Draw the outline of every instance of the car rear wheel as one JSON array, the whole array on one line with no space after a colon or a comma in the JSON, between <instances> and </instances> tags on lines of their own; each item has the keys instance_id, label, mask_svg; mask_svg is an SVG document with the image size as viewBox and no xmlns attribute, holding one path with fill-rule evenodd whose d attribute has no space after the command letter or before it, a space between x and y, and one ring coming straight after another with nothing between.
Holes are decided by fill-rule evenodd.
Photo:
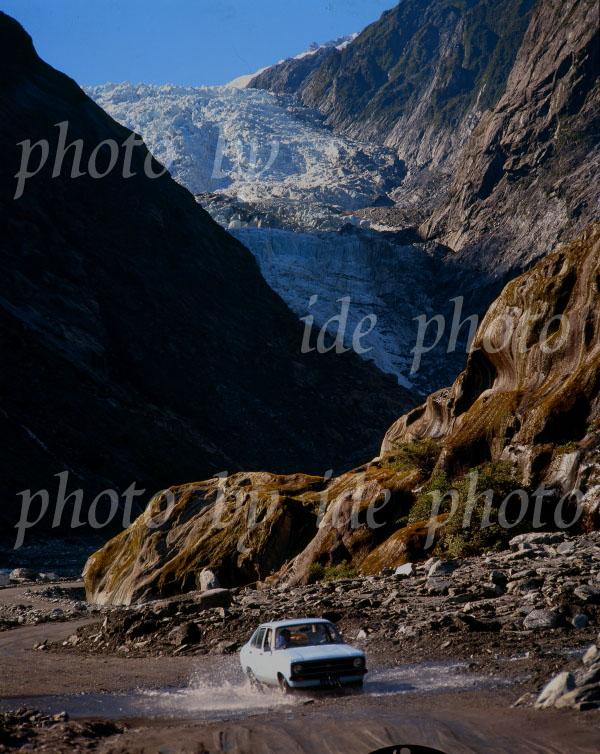
<instances>
[{"instance_id":1,"label":"car rear wheel","mask_svg":"<svg viewBox=\"0 0 600 754\"><path fill-rule=\"evenodd\" d=\"M279 687L282 693L286 695L291 693L292 689L283 675L278 674Z\"/></svg>"}]
</instances>

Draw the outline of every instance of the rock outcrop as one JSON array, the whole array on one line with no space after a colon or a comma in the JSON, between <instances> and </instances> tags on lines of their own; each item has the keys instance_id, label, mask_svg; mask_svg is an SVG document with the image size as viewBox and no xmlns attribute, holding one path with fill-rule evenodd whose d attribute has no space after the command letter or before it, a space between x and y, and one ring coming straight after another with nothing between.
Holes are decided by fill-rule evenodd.
<instances>
[{"instance_id":1,"label":"rock outcrop","mask_svg":"<svg viewBox=\"0 0 600 754\"><path fill-rule=\"evenodd\" d=\"M563 492L578 490L583 493L587 514L595 521L598 513L599 443L600 334L598 330L600 311L600 223L586 229L581 238L543 259L533 268L510 283L489 309L475 336L465 370L450 387L430 395L425 404L399 419L386 434L381 450L382 454L390 453L398 443L428 437L442 439L442 449L437 469L453 476L487 461L505 461L519 465L525 485L532 486L543 482L560 487Z\"/></svg>"},{"instance_id":2,"label":"rock outcrop","mask_svg":"<svg viewBox=\"0 0 600 754\"><path fill-rule=\"evenodd\" d=\"M0 310L0 340L2 351L0 429L9 442L0 462L2 536L13 536L23 490L46 490L55 501L59 472L68 471L72 479L65 493L84 488L83 522L90 502L102 490L146 489L148 494L135 500L143 506L154 492L170 484L246 468L291 472L299 468L323 474L332 464L339 471L366 460L376 449L382 430L411 395L354 354L301 354L303 326L265 282L250 252L212 221L190 194L167 175L148 177L146 164L158 175L163 167L152 160L144 145L134 146L127 172L125 143L133 134L113 121L70 79L41 61L25 31L10 17L0 13L0 145L2 152L0 208L3 224L0 264L3 286ZM23 140L48 143L48 159L15 200ZM120 148L117 161L103 178L92 178L88 169L93 150L108 139ZM58 168L59 123L67 122L66 143L82 139L81 176L70 178L76 147L67 150L62 168ZM97 154L99 171L105 171L112 151L105 145ZM69 499L61 523L70 528L75 499ZM50 509L40 525L52 526L55 510ZM110 503L97 511L100 522L109 514ZM37 167L41 146L31 155L31 166Z\"/></svg>"},{"instance_id":3,"label":"rock outcrop","mask_svg":"<svg viewBox=\"0 0 600 754\"><path fill-rule=\"evenodd\" d=\"M200 588L202 571L209 567L225 586L251 583L268 578L301 553L302 579L313 563L335 563L345 559L358 563L395 529L398 510L407 513L413 500L407 479L391 470L374 464L356 469L331 480L304 475L278 476L266 473L244 473L170 489L155 498L133 524L88 559L84 572L88 600L100 604L127 604Z\"/></svg>"}]
</instances>

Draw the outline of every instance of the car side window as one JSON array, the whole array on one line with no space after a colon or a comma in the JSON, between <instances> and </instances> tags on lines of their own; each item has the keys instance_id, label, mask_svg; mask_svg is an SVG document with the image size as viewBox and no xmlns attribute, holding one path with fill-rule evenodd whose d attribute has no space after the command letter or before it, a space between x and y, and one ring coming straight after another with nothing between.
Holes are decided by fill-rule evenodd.
<instances>
[{"instance_id":1,"label":"car side window","mask_svg":"<svg viewBox=\"0 0 600 754\"><path fill-rule=\"evenodd\" d=\"M272 637L272 631L271 629L267 629L265 638L264 643L264 650L269 650L271 649Z\"/></svg>"},{"instance_id":2,"label":"car side window","mask_svg":"<svg viewBox=\"0 0 600 754\"><path fill-rule=\"evenodd\" d=\"M255 635L255 637L252 642L253 647L262 648L263 641L266 629L264 628L259 628Z\"/></svg>"}]
</instances>

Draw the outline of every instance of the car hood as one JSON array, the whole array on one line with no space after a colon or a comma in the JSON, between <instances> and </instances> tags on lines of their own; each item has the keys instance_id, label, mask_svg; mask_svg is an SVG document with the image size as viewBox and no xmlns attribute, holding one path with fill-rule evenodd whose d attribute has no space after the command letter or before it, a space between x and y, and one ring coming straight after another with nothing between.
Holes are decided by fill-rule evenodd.
<instances>
[{"instance_id":1,"label":"car hood","mask_svg":"<svg viewBox=\"0 0 600 754\"><path fill-rule=\"evenodd\" d=\"M364 653L346 644L331 644L329 645L320 645L301 647L294 647L281 651L293 662L299 662L312 660L329 659L351 657L363 657Z\"/></svg>"}]
</instances>

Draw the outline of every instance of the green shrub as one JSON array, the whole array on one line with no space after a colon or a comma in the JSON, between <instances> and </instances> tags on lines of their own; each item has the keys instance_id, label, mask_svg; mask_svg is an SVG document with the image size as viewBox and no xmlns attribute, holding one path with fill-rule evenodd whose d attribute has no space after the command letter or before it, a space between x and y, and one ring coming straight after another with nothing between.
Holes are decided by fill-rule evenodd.
<instances>
[{"instance_id":1,"label":"green shrub","mask_svg":"<svg viewBox=\"0 0 600 754\"><path fill-rule=\"evenodd\" d=\"M434 467L438 459L441 449L441 441L431 438L417 440L396 444L393 452L386 460L386 466L391 469L403 473L418 469L429 475L433 472Z\"/></svg>"},{"instance_id":2,"label":"green shrub","mask_svg":"<svg viewBox=\"0 0 600 754\"><path fill-rule=\"evenodd\" d=\"M309 582L314 583L318 581L332 581L347 578L354 578L357 574L356 570L350 566L346 560L339 564L334 566L325 566L319 563L313 563L308 570Z\"/></svg>"},{"instance_id":3,"label":"green shrub","mask_svg":"<svg viewBox=\"0 0 600 754\"><path fill-rule=\"evenodd\" d=\"M554 449L555 453L560 455L569 453L574 451L579 448L579 443L575 441L571 441L555 447Z\"/></svg>"},{"instance_id":4,"label":"green shrub","mask_svg":"<svg viewBox=\"0 0 600 754\"><path fill-rule=\"evenodd\" d=\"M498 524L499 511L505 499L521 487L521 479L516 467L506 462L488 462L471 470L461 478L450 481L442 474L435 475L420 491L410 513L409 522L426 521L434 514L451 514L454 496L458 502L453 515L441 529L434 553L441 556L462 557L504 547L510 538L528 529L527 516L529 505L523 521L511 528L504 528ZM520 497L515 494L507 503L503 512L510 523L518 519L521 506ZM443 496L438 509L434 510L434 500Z\"/></svg>"}]
</instances>

